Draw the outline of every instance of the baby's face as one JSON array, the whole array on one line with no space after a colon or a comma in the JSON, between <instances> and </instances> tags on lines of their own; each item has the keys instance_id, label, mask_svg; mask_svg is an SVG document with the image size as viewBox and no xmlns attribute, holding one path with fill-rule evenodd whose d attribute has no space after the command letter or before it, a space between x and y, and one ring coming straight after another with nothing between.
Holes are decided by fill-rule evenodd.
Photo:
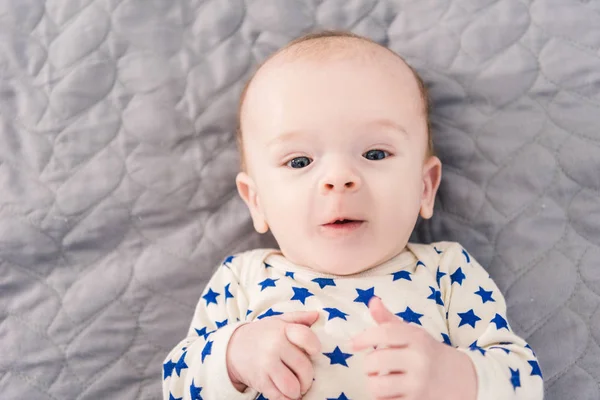
<instances>
[{"instance_id":1,"label":"baby's face","mask_svg":"<svg viewBox=\"0 0 600 400\"><path fill-rule=\"evenodd\" d=\"M420 212L428 218L431 214L440 174L439 159L427 156L427 124L417 83L407 66L390 54L375 61L348 58L328 61L298 60L264 66L252 83L241 115L247 171L239 174L237 179L238 189L249 207L257 230L263 232L270 228L284 255L292 262L330 274L347 275L366 270L395 256L405 247ZM334 223L342 219L353 222Z\"/></svg>"}]
</instances>

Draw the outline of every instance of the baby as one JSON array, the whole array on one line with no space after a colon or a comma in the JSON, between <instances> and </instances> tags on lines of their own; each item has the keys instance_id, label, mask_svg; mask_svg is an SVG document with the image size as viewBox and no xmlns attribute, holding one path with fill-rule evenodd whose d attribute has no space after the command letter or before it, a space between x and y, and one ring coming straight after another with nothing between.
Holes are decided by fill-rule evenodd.
<instances>
[{"instance_id":1,"label":"baby","mask_svg":"<svg viewBox=\"0 0 600 400\"><path fill-rule=\"evenodd\" d=\"M268 59L249 82L240 102L239 144L242 154L242 170L236 178L237 189L248 207L256 230L261 234L271 230L281 249L256 249L227 257L209 282L197 306L187 337L170 352L163 366L163 399L354 399L452 400L543 399L542 373L533 350L508 326L504 297L484 269L457 243L443 242L430 245L407 243L418 217L431 218L441 175L441 161L433 155L428 119L427 95L421 79L396 53L365 38L342 32L326 32L298 38Z\"/></svg>"}]
</instances>

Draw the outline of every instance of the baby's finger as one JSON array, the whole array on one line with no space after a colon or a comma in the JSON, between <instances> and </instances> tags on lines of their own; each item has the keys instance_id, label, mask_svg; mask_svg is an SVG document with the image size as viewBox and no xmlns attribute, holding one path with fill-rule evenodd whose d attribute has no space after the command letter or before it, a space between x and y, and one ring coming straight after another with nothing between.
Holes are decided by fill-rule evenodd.
<instances>
[{"instance_id":1,"label":"baby's finger","mask_svg":"<svg viewBox=\"0 0 600 400\"><path fill-rule=\"evenodd\" d=\"M301 393L303 395L308 391L312 383L314 375L314 371L312 363L304 352L294 345L291 344L285 348L281 355L281 359L285 365L289 367L299 380Z\"/></svg>"},{"instance_id":2,"label":"baby's finger","mask_svg":"<svg viewBox=\"0 0 600 400\"><path fill-rule=\"evenodd\" d=\"M393 348L377 349L369 354L365 357L364 365L365 373L369 375L383 375L391 373L402 373L406 372L406 358L403 353L407 352L403 349Z\"/></svg>"},{"instance_id":3,"label":"baby's finger","mask_svg":"<svg viewBox=\"0 0 600 400\"><path fill-rule=\"evenodd\" d=\"M304 350L308 355L315 355L319 353L321 349L321 344L316 334L307 326L298 324L288 324L285 328L286 336L289 342Z\"/></svg>"},{"instance_id":4,"label":"baby's finger","mask_svg":"<svg viewBox=\"0 0 600 400\"><path fill-rule=\"evenodd\" d=\"M355 352L368 348L381 346L390 347L400 347L400 348L408 346L410 335L408 335L402 324L394 323L388 323L381 325L372 327L357 335L351 340L351 344Z\"/></svg>"},{"instance_id":5,"label":"baby's finger","mask_svg":"<svg viewBox=\"0 0 600 400\"><path fill-rule=\"evenodd\" d=\"M296 399L300 398L301 394L300 384L299 380L291 370L280 360L269 372L269 375L272 381L279 392L285 396L292 399Z\"/></svg>"},{"instance_id":6,"label":"baby's finger","mask_svg":"<svg viewBox=\"0 0 600 400\"><path fill-rule=\"evenodd\" d=\"M256 389L262 393L263 397L264 397L270 400L294 400L282 394L277 388L273 382L270 377L267 376L260 387Z\"/></svg>"},{"instance_id":7,"label":"baby's finger","mask_svg":"<svg viewBox=\"0 0 600 400\"><path fill-rule=\"evenodd\" d=\"M319 316L318 311L296 311L292 312L289 312L277 317L287 322L297 324L301 324L306 326L310 326L315 323Z\"/></svg>"},{"instance_id":8,"label":"baby's finger","mask_svg":"<svg viewBox=\"0 0 600 400\"><path fill-rule=\"evenodd\" d=\"M408 383L405 378L406 374L395 373L393 374L372 376L368 378L367 383L368 389L372 397L378 399L385 399L404 398L409 392L405 390L406 384Z\"/></svg>"}]
</instances>

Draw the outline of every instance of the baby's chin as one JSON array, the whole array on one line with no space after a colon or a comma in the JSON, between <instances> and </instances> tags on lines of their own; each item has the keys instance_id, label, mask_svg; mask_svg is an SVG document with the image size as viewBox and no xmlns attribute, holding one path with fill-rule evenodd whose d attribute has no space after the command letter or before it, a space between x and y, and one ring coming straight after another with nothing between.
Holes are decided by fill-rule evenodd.
<instances>
[{"instance_id":1,"label":"baby's chin","mask_svg":"<svg viewBox=\"0 0 600 400\"><path fill-rule=\"evenodd\" d=\"M383 263L395 255L395 254L390 255L383 251L372 251L375 249L364 249L358 252L355 248L354 251L332 250L334 251L322 251L317 254L312 254L289 259L294 263L311 269L317 272L333 275L344 276L358 274L371 269Z\"/></svg>"}]
</instances>

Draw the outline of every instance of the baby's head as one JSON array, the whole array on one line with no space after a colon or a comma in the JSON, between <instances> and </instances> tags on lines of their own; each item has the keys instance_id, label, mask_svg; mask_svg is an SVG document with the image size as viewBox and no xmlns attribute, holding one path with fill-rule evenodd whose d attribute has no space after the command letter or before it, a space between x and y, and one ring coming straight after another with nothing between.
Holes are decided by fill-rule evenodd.
<instances>
[{"instance_id":1,"label":"baby's head","mask_svg":"<svg viewBox=\"0 0 600 400\"><path fill-rule=\"evenodd\" d=\"M284 256L294 263L326 273L340 275L354 274L383 263L401 252L406 245L419 215L430 219L441 176L441 162L433 154L429 129L426 91L418 75L395 53L367 39L346 33L325 32L297 39L269 58L258 70L246 87L241 99L238 140L242 156L242 170L236 178L238 191L249 208L255 229L261 233L271 230Z\"/></svg>"}]
</instances>

